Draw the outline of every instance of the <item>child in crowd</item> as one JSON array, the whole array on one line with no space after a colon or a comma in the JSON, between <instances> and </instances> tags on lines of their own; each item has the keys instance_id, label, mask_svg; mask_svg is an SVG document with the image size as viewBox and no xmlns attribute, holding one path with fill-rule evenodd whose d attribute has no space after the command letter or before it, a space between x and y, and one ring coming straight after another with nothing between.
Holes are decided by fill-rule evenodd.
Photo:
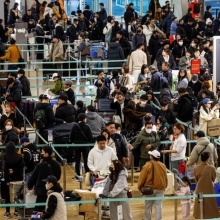
<instances>
[{"instance_id":1,"label":"child in crowd","mask_svg":"<svg viewBox=\"0 0 220 220\"><path fill-rule=\"evenodd\" d=\"M185 175L182 179L182 186L179 191L174 191L174 195L181 196L191 195L190 188L191 183L188 177L186 176ZM188 199L182 199L181 202L182 210L182 214L183 220L190 220L190 198Z\"/></svg>"}]
</instances>

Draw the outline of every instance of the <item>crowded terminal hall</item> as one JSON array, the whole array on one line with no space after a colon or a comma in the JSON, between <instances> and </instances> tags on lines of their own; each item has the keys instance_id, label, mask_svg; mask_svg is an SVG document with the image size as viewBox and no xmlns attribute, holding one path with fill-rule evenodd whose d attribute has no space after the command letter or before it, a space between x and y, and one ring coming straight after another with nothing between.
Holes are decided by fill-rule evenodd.
<instances>
[{"instance_id":1,"label":"crowded terminal hall","mask_svg":"<svg viewBox=\"0 0 220 220\"><path fill-rule=\"evenodd\" d=\"M0 7L0 219L43 220L123 220L220 219L220 51L220 9L218 0L147 0L143 1L101 0L45 0L1 0Z\"/></svg>"}]
</instances>

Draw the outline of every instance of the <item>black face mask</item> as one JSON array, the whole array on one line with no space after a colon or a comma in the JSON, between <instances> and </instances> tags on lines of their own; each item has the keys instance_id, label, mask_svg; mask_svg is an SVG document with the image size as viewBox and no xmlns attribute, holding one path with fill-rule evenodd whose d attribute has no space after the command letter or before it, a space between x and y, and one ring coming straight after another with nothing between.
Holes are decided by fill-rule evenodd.
<instances>
[{"instance_id":1,"label":"black face mask","mask_svg":"<svg viewBox=\"0 0 220 220\"><path fill-rule=\"evenodd\" d=\"M109 171L111 172L115 172L114 171L112 167L109 167Z\"/></svg>"},{"instance_id":2,"label":"black face mask","mask_svg":"<svg viewBox=\"0 0 220 220\"><path fill-rule=\"evenodd\" d=\"M139 30L136 32L140 34L141 32L141 30Z\"/></svg>"},{"instance_id":3,"label":"black face mask","mask_svg":"<svg viewBox=\"0 0 220 220\"><path fill-rule=\"evenodd\" d=\"M41 159L44 159L44 154L41 154Z\"/></svg>"},{"instance_id":4,"label":"black face mask","mask_svg":"<svg viewBox=\"0 0 220 220\"><path fill-rule=\"evenodd\" d=\"M101 85L99 82L98 87L102 87L102 83Z\"/></svg>"}]
</instances>

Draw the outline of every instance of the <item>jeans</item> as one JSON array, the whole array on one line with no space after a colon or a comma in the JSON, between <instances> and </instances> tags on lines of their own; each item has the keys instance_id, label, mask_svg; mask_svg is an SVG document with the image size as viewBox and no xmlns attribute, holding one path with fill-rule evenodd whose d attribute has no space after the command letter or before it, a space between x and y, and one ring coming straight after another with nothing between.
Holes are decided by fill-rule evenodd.
<instances>
[{"instance_id":1,"label":"jeans","mask_svg":"<svg viewBox=\"0 0 220 220\"><path fill-rule=\"evenodd\" d=\"M149 201L145 201L145 209L144 220L151 220L152 212L152 207L154 204L155 210L155 220L161 220L162 218L162 204L163 200L158 200L154 201L148 200ZM154 190L154 191L153 195L147 196L145 197L163 197L164 195L164 190Z\"/></svg>"},{"instance_id":2,"label":"jeans","mask_svg":"<svg viewBox=\"0 0 220 220\"><path fill-rule=\"evenodd\" d=\"M18 65L16 64L9 64L8 66L8 70L17 70L18 69Z\"/></svg>"}]
</instances>

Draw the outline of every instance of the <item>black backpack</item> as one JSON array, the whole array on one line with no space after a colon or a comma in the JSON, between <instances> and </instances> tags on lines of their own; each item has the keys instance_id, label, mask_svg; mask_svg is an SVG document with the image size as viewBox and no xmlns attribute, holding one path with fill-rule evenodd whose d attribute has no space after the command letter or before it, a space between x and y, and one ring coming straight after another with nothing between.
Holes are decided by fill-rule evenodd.
<instances>
[{"instance_id":1,"label":"black backpack","mask_svg":"<svg viewBox=\"0 0 220 220\"><path fill-rule=\"evenodd\" d=\"M47 123L46 114L45 115L45 110L41 109L38 109L35 114L35 115L34 119L35 123L37 129L42 129L46 127Z\"/></svg>"}]
</instances>

